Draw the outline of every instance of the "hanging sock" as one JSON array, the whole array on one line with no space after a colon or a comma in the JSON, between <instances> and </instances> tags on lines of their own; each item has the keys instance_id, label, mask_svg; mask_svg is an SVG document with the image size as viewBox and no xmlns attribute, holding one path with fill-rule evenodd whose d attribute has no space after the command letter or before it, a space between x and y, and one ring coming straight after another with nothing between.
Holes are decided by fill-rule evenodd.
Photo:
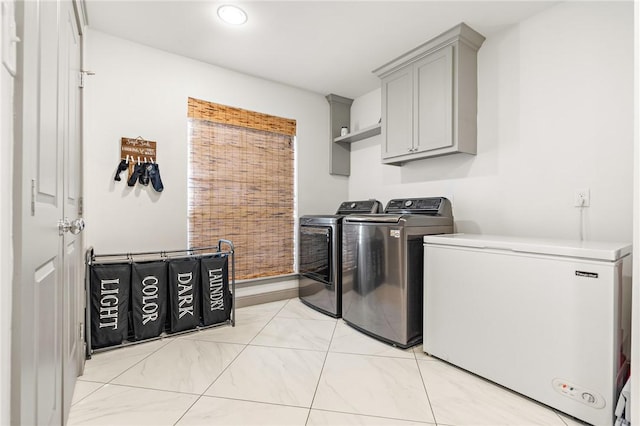
<instances>
[{"instance_id":1,"label":"hanging sock","mask_svg":"<svg viewBox=\"0 0 640 426\"><path fill-rule=\"evenodd\" d=\"M122 172L128 169L128 161L124 159L119 163L114 179L116 181L121 181L121 177L120 176L121 172Z\"/></svg>"},{"instance_id":2,"label":"hanging sock","mask_svg":"<svg viewBox=\"0 0 640 426\"><path fill-rule=\"evenodd\" d=\"M150 163L143 163L142 166L143 170L139 177L139 182L143 185L148 186L150 177L149 178L149 173L148 168L149 170Z\"/></svg>"},{"instance_id":3,"label":"hanging sock","mask_svg":"<svg viewBox=\"0 0 640 426\"><path fill-rule=\"evenodd\" d=\"M134 172L135 166L136 163L132 160L128 165L128 174L127 181L129 181L131 179Z\"/></svg>"},{"instance_id":4,"label":"hanging sock","mask_svg":"<svg viewBox=\"0 0 640 426\"><path fill-rule=\"evenodd\" d=\"M162 192L164 188L159 171L159 167L157 163L151 163L146 165L146 169L154 190L158 192Z\"/></svg>"},{"instance_id":5,"label":"hanging sock","mask_svg":"<svg viewBox=\"0 0 640 426\"><path fill-rule=\"evenodd\" d=\"M143 172L143 164L135 164L134 170L129 179L128 180L127 184L129 187L133 187Z\"/></svg>"}]
</instances>

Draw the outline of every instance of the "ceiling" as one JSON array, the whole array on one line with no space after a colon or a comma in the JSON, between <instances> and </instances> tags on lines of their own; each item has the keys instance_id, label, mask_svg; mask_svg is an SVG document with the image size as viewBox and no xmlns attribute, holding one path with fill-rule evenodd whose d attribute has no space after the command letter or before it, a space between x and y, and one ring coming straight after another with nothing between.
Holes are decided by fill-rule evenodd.
<instances>
[{"instance_id":1,"label":"ceiling","mask_svg":"<svg viewBox=\"0 0 640 426\"><path fill-rule=\"evenodd\" d=\"M353 99L380 86L373 70L463 21L487 37L519 22L557 3L557 1L480 1L427 1L221 1L185 0L171 1L85 0L87 17L90 28L169 52L247 74L324 94L333 93ZM217 7L226 3L235 3L247 11L248 23L238 28L222 23L216 16Z\"/></svg>"}]
</instances>

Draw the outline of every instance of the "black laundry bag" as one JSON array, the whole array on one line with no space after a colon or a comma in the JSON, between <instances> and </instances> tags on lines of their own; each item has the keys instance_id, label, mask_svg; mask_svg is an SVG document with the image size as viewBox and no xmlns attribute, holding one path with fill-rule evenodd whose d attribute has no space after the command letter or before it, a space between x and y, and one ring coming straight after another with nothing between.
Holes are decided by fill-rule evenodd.
<instances>
[{"instance_id":1,"label":"black laundry bag","mask_svg":"<svg viewBox=\"0 0 640 426\"><path fill-rule=\"evenodd\" d=\"M91 317L91 344L94 349L121 344L128 336L128 315L130 291L131 268L130 263L124 264L96 264L91 266L90 279Z\"/></svg>"},{"instance_id":2,"label":"black laundry bag","mask_svg":"<svg viewBox=\"0 0 640 426\"><path fill-rule=\"evenodd\" d=\"M168 272L170 311L170 330L172 333L192 329L198 326L200 322L200 309L199 287L200 277L199 273L200 267L200 259L186 258L184 259L174 259L169 262Z\"/></svg>"},{"instance_id":3,"label":"black laundry bag","mask_svg":"<svg viewBox=\"0 0 640 426\"><path fill-rule=\"evenodd\" d=\"M132 294L131 300L132 306L132 325L135 340L140 340L159 336L163 331L165 327L167 307L167 263L163 261L155 261L153 262L147 262L133 263L132 268L131 290Z\"/></svg>"},{"instance_id":4,"label":"black laundry bag","mask_svg":"<svg viewBox=\"0 0 640 426\"><path fill-rule=\"evenodd\" d=\"M231 294L229 290L228 267L228 256L216 256L214 257L206 257L201 259L202 308L202 313L203 325L210 325L226 321L230 318L231 304Z\"/></svg>"}]
</instances>

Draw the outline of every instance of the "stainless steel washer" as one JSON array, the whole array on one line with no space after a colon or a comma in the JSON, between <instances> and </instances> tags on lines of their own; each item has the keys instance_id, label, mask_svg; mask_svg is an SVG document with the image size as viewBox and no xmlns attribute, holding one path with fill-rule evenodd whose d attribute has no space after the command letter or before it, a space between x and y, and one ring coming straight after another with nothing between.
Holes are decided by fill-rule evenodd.
<instances>
[{"instance_id":1,"label":"stainless steel washer","mask_svg":"<svg viewBox=\"0 0 640 426\"><path fill-rule=\"evenodd\" d=\"M301 301L312 308L331 316L339 318L342 312L341 305L342 296L341 289L341 261L342 223L345 216L357 213L365 213L374 214L382 211L382 204L376 200L366 200L362 201L344 201L339 207L335 215L308 215L300 217L299 236L299 261L298 265L299 279L299 296Z\"/></svg>"},{"instance_id":2,"label":"stainless steel washer","mask_svg":"<svg viewBox=\"0 0 640 426\"><path fill-rule=\"evenodd\" d=\"M423 237L427 235L453 233L453 218L450 200L442 197L428 198L394 199L388 203L384 214L372 215L368 214L347 216L343 221L342 262L342 318L351 326L381 340L406 349L422 341L423 293Z\"/></svg>"}]
</instances>

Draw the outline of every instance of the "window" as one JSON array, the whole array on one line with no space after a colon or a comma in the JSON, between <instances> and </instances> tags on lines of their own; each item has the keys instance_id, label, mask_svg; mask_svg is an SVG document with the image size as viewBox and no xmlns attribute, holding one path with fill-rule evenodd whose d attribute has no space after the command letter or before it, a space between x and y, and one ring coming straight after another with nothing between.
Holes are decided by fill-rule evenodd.
<instances>
[{"instance_id":1,"label":"window","mask_svg":"<svg viewBox=\"0 0 640 426\"><path fill-rule=\"evenodd\" d=\"M293 140L296 130L296 120L286 119L189 98L188 113L189 165L188 188L188 237L190 247L198 247L216 245L219 238L230 239L235 246L236 279L246 279L282 275L294 272L294 147Z\"/></svg>"}]
</instances>

